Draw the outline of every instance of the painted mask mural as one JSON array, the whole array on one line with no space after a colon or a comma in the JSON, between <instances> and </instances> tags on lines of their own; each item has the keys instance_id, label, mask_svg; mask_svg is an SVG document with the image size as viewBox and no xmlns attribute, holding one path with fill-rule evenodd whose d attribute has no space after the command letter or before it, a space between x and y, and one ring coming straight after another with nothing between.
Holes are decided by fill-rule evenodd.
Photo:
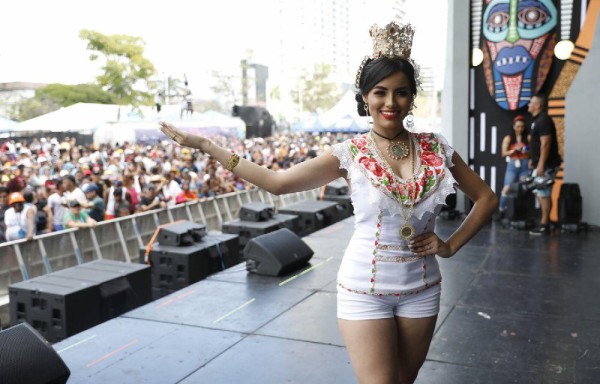
<instances>
[{"instance_id":1,"label":"painted mask mural","mask_svg":"<svg viewBox=\"0 0 600 384\"><path fill-rule=\"evenodd\" d=\"M488 4L483 14L482 22L484 62L484 68L487 86L490 94L501 108L508 110L514 110L527 105L531 97L537 93L543 84L552 63L552 56L556 38L555 28L558 20L557 9L551 0L487 0Z\"/></svg>"}]
</instances>

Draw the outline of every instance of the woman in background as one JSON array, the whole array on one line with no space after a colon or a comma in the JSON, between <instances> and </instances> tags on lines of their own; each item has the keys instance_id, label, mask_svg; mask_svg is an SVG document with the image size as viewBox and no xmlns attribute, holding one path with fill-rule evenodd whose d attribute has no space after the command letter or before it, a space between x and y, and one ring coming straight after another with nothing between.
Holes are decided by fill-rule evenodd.
<instances>
[{"instance_id":1,"label":"woman in background","mask_svg":"<svg viewBox=\"0 0 600 384\"><path fill-rule=\"evenodd\" d=\"M530 154L529 153L529 134L524 117L520 115L513 118L513 130L510 134L505 136L502 142L502 156L507 158L507 166L504 179L504 185L501 194L499 210L502 216L507 207L507 200L506 196L509 191L510 184L516 182L530 174L529 163Z\"/></svg>"}]
</instances>

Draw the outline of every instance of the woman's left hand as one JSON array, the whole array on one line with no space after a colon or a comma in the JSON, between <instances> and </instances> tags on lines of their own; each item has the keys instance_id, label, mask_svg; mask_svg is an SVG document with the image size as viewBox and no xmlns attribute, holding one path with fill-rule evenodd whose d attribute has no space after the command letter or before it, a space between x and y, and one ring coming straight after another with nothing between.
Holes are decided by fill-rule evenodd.
<instances>
[{"instance_id":1,"label":"woman's left hand","mask_svg":"<svg viewBox=\"0 0 600 384\"><path fill-rule=\"evenodd\" d=\"M410 240L409 245L410 250L417 256L421 256L421 257L434 254L444 258L448 258L452 256L452 252L447 243L443 241L433 232L426 232L416 236Z\"/></svg>"}]
</instances>

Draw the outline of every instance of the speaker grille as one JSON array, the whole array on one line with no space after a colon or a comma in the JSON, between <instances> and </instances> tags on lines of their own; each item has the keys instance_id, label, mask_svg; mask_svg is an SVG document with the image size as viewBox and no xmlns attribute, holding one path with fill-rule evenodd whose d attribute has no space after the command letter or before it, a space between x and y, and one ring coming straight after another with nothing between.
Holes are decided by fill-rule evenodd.
<instances>
[{"instance_id":1,"label":"speaker grille","mask_svg":"<svg viewBox=\"0 0 600 384\"><path fill-rule=\"evenodd\" d=\"M26 322L0 332L0 384L60 384L65 383L71 373L62 360L47 342L30 326Z\"/></svg>"}]
</instances>

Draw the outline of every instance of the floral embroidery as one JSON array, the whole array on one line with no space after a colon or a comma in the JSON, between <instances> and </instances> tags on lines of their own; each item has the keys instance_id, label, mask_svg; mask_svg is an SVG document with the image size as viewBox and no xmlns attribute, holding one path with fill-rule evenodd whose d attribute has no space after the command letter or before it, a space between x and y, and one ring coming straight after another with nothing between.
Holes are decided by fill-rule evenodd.
<instances>
[{"instance_id":1,"label":"floral embroidery","mask_svg":"<svg viewBox=\"0 0 600 384\"><path fill-rule=\"evenodd\" d=\"M406 181L391 173L383 166L381 161L375 153L369 149L366 135L359 136L351 140L349 144L353 159L374 187L378 188L389 197L405 205L409 201L408 196L416 196L414 205L423 200L436 190L446 175L445 157L444 148L440 143L440 139L433 133L413 134L418 148L419 172L416 178L416 185Z\"/></svg>"},{"instance_id":2,"label":"floral embroidery","mask_svg":"<svg viewBox=\"0 0 600 384\"><path fill-rule=\"evenodd\" d=\"M423 165L424 164L426 164L432 167L439 167L443 165L443 161L439 156L432 152L428 151L423 151L421 157Z\"/></svg>"},{"instance_id":3,"label":"floral embroidery","mask_svg":"<svg viewBox=\"0 0 600 384\"><path fill-rule=\"evenodd\" d=\"M364 156L359 158L359 164L360 164L373 174L379 178L384 185L388 185L391 178L381 165L378 163L376 159L371 157ZM384 180L386 180L389 182L386 184Z\"/></svg>"},{"instance_id":4,"label":"floral embroidery","mask_svg":"<svg viewBox=\"0 0 600 384\"><path fill-rule=\"evenodd\" d=\"M377 250L380 238L381 230L382 216L382 212L380 209L378 213L377 224L377 230L375 236L375 240L373 252L373 258L371 262L372 266L371 274L372 272L371 281L371 286L370 293L373 294L375 293L375 286L377 267L376 263L378 254Z\"/></svg>"},{"instance_id":5,"label":"floral embroidery","mask_svg":"<svg viewBox=\"0 0 600 384\"><path fill-rule=\"evenodd\" d=\"M341 282L337 282L337 286L350 292L360 294L365 294L375 296L397 296L397 297L410 295L414 294L418 294L425 291L425 290L438 285L442 282L441 278L437 279L437 280L427 284L423 288L413 290L400 292L382 293L377 292L373 291L368 292L366 291L358 290L347 287L343 284Z\"/></svg>"}]
</instances>

